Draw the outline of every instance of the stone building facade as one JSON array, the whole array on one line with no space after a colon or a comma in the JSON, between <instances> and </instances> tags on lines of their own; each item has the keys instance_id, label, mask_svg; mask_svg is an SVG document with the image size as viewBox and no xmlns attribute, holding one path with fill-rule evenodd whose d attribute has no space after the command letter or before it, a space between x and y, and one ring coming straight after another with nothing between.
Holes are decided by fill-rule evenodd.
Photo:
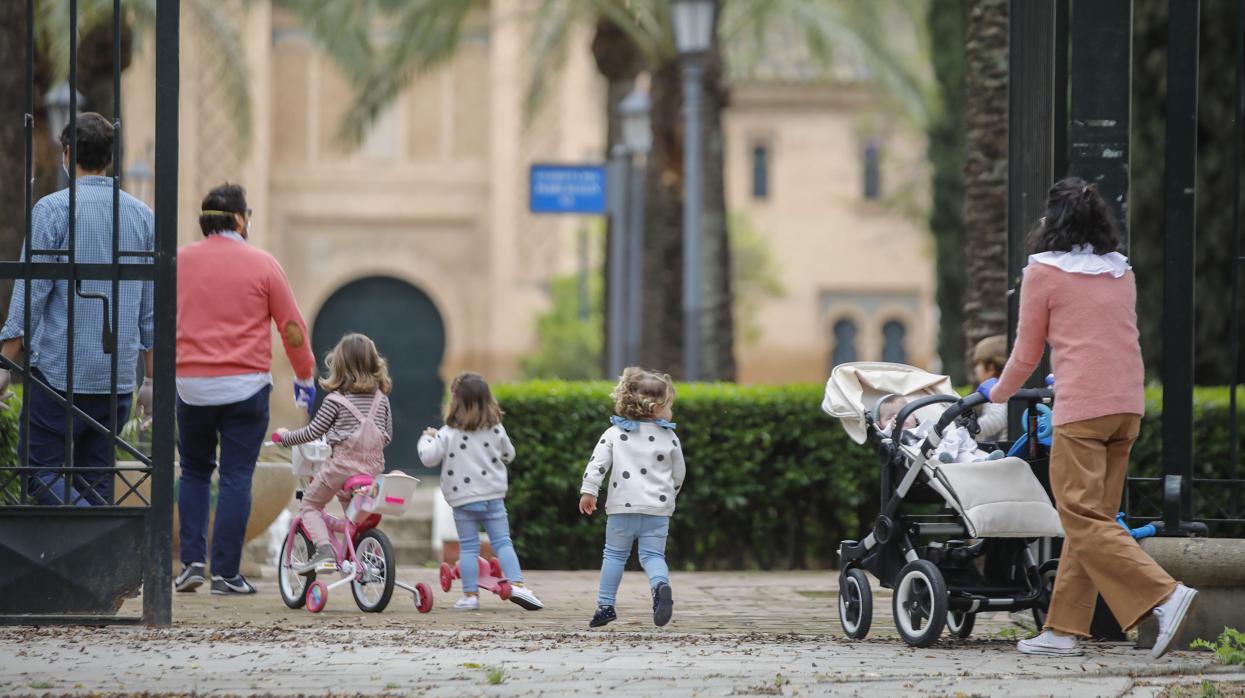
<instances>
[{"instance_id":1,"label":"stone building facade","mask_svg":"<svg viewBox=\"0 0 1245 698\"><path fill-rule=\"evenodd\" d=\"M577 269L577 235L585 220L528 214L527 169L534 162L597 162L604 151L604 87L590 53L590 26L578 29L539 115L524 113L526 31L513 0L493 0L486 29L470 34L450 65L417 78L356 149L336 138L351 88L294 20L261 1L238 13L253 104L249 148L243 149L222 91L225 63L184 12L181 105L180 237L184 244L197 239L198 201L210 187L227 180L244 184L255 212L252 242L276 254L288 273L321 355L347 329L368 332L380 341L396 374L395 415L411 439L397 450L411 458L415 433L434 417L445 379L468 367L500 382L517 376L519 358L535 347L534 319L548 304L548 281ZM728 209L746 218L770 247L785 292L758 302L755 339L738 344L740 379L749 382L822 381L834 360L892 358L928 367L933 359L933 278L929 236L918 215L897 212L890 194L903 187L914 211L922 209L923 142L899 122L885 117L876 94L856 81L742 75L732 81L732 103L726 115ZM150 166L154 107L152 50L141 51L125 77L126 168L137 173ZM274 399L274 422L293 426L299 419L280 388ZM150 183L131 176L126 187L150 201ZM278 358L273 368L278 385L289 385L289 368Z\"/></svg>"}]
</instances>

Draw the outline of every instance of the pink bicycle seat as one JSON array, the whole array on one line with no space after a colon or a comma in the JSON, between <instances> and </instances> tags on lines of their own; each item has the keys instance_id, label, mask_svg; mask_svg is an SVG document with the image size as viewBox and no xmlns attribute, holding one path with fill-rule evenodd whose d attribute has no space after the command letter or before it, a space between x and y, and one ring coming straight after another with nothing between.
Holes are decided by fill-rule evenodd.
<instances>
[{"instance_id":1,"label":"pink bicycle seat","mask_svg":"<svg viewBox=\"0 0 1245 698\"><path fill-rule=\"evenodd\" d=\"M369 487L373 484L374 478L369 475L355 475L348 478L343 485L343 490L349 491L351 490Z\"/></svg>"}]
</instances>

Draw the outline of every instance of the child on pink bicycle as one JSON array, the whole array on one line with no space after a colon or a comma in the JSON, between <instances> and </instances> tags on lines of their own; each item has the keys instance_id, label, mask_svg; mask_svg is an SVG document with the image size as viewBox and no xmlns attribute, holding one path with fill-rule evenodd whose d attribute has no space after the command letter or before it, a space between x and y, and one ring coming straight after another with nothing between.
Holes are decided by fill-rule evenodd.
<instances>
[{"instance_id":1,"label":"child on pink bicycle","mask_svg":"<svg viewBox=\"0 0 1245 698\"><path fill-rule=\"evenodd\" d=\"M540 610L544 605L524 584L519 562L510 538L508 516L504 503L508 487L507 465L515 457L515 449L501 423L502 413L486 381L479 374L469 372L458 375L451 383L450 402L445 414L446 425L439 429L427 428L418 445L419 456L426 467L442 467L441 488L447 502L452 508L460 543L460 572L465 596L453 605L457 610L477 610L479 605L477 557L480 549L479 528L483 526L505 577L511 585L509 600L528 610Z\"/></svg>"},{"instance_id":2,"label":"child on pink bicycle","mask_svg":"<svg viewBox=\"0 0 1245 698\"><path fill-rule=\"evenodd\" d=\"M328 393L310 424L295 431L280 428L274 437L281 445L290 446L309 443L324 436L332 448L331 456L302 497L300 511L302 523L316 548L314 555L295 571L307 576L323 567L330 571L336 569L336 556L321 512L334 496L340 496L346 504L342 489L347 480L354 475L379 476L385 465L383 448L392 440L393 430L388 394L392 384L385 361L370 338L358 333L345 335L327 358L329 376L319 382Z\"/></svg>"}]
</instances>

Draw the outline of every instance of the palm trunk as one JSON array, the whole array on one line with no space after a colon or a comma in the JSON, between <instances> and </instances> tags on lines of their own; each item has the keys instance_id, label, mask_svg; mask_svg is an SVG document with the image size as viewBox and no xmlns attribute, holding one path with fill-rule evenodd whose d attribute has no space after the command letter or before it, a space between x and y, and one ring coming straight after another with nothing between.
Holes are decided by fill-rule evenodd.
<instances>
[{"instance_id":1,"label":"palm trunk","mask_svg":"<svg viewBox=\"0 0 1245 698\"><path fill-rule=\"evenodd\" d=\"M643 364L681 375L683 371L683 300L682 295L684 170L682 74L677 60L667 61L654 71L651 84L653 148L650 154L646 188L645 289L644 337L656 339L646 342L641 353ZM704 151L705 155L702 204L702 380L735 380L730 279L730 253L727 239L723 163L724 149L721 115L728 95L721 81L721 63L716 56L706 64L703 110Z\"/></svg>"},{"instance_id":2,"label":"palm trunk","mask_svg":"<svg viewBox=\"0 0 1245 698\"><path fill-rule=\"evenodd\" d=\"M940 316L938 349L942 362L942 372L961 385L967 378L965 367L964 294L964 163L964 39L966 19L966 7L963 1L930 3L927 19L930 35L939 38L932 45L932 63L938 87L941 108L928 127L928 153L931 166L931 207L929 225L935 241L936 293Z\"/></svg>"},{"instance_id":3,"label":"palm trunk","mask_svg":"<svg viewBox=\"0 0 1245 698\"><path fill-rule=\"evenodd\" d=\"M596 25L592 48L597 68L607 82L606 100L607 130L604 158L608 162L612 147L621 141L621 124L617 114L619 105L635 86L635 79L642 67L641 58L628 37L618 27L608 20L602 19ZM610 331L611 285L609 277L612 259L611 242L614 232L607 217L602 274L605 281L603 285L602 346L600 361L602 374L609 378L609 352L612 338Z\"/></svg>"},{"instance_id":4,"label":"palm trunk","mask_svg":"<svg viewBox=\"0 0 1245 698\"><path fill-rule=\"evenodd\" d=\"M1008 33L1008 0L969 0L965 50L965 106L964 111L966 158L964 175L966 243L964 253L965 284L964 303L964 332L968 352L982 338L1007 332L1007 219Z\"/></svg>"},{"instance_id":5,"label":"palm trunk","mask_svg":"<svg viewBox=\"0 0 1245 698\"><path fill-rule=\"evenodd\" d=\"M723 66L720 54L715 52L706 69L703 107L704 159L702 208L703 240L702 270L705 317L702 332L705 344L702 362L704 380L735 381L736 367L734 357L734 328L731 280L731 262L725 195L725 140L722 125L722 114L728 103L729 94L723 78Z\"/></svg>"},{"instance_id":6,"label":"palm trunk","mask_svg":"<svg viewBox=\"0 0 1245 698\"><path fill-rule=\"evenodd\" d=\"M20 251L25 227L24 179L25 167L24 125L20 116L26 112L26 2L2 2L0 6L0 115L5 115L0 121L0 211L6 212L0 218L0 260L16 260ZM0 318L6 317L12 284L11 280L0 280Z\"/></svg>"}]
</instances>

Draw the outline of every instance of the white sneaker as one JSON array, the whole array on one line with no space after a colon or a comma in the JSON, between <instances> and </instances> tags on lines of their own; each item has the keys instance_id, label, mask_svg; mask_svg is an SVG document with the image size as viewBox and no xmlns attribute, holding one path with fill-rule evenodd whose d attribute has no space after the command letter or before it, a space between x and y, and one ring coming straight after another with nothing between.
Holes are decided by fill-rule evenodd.
<instances>
[{"instance_id":1,"label":"white sneaker","mask_svg":"<svg viewBox=\"0 0 1245 698\"><path fill-rule=\"evenodd\" d=\"M1079 646L1078 637L1057 635L1050 630L1046 630L1036 637L1019 641L1016 648L1022 653L1032 655L1061 657L1078 656L1084 655Z\"/></svg>"},{"instance_id":2,"label":"white sneaker","mask_svg":"<svg viewBox=\"0 0 1245 698\"><path fill-rule=\"evenodd\" d=\"M479 610L479 600L478 596L465 595L454 604L454 608L458 610Z\"/></svg>"},{"instance_id":3,"label":"white sneaker","mask_svg":"<svg viewBox=\"0 0 1245 698\"><path fill-rule=\"evenodd\" d=\"M544 608L543 604L531 590L524 586L512 586L509 600L527 610L539 610Z\"/></svg>"},{"instance_id":4,"label":"white sneaker","mask_svg":"<svg viewBox=\"0 0 1245 698\"><path fill-rule=\"evenodd\" d=\"M1161 658L1179 638L1196 597L1198 591L1178 583L1176 588L1166 602L1154 609L1153 614L1157 619L1159 628L1155 643L1151 653L1152 658Z\"/></svg>"}]
</instances>

